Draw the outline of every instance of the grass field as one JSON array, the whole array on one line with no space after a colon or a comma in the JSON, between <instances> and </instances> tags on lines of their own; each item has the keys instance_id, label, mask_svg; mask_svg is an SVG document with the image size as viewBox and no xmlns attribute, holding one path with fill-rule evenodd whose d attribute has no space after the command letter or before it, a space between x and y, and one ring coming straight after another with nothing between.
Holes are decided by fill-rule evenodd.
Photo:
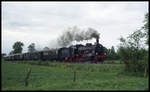
<instances>
[{"instance_id":1,"label":"grass field","mask_svg":"<svg viewBox=\"0 0 150 92\"><path fill-rule=\"evenodd\" d=\"M47 62L36 62L38 63L32 62L33 61L27 63L25 62L14 62L16 63L8 62L4 62L6 61L2 62L2 90L148 90L148 77L133 76L132 74L125 75L127 74L120 71L123 71L124 65L112 65L92 64L73 64L67 63ZM31 74L29 80L29 85L25 88L24 82L28 69L28 68L32 68ZM76 72L76 80L77 81L73 82L74 72L73 74L74 69Z\"/></svg>"},{"instance_id":2,"label":"grass field","mask_svg":"<svg viewBox=\"0 0 150 92\"><path fill-rule=\"evenodd\" d=\"M108 63L115 63L120 64L120 60L106 60L103 62Z\"/></svg>"}]
</instances>

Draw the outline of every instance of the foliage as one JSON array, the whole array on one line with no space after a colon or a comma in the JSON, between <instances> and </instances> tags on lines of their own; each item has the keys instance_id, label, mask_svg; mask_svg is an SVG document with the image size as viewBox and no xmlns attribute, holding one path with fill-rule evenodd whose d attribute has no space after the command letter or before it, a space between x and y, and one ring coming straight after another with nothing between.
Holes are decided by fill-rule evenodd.
<instances>
[{"instance_id":1,"label":"foliage","mask_svg":"<svg viewBox=\"0 0 150 92\"><path fill-rule=\"evenodd\" d=\"M132 71L136 72L139 71L143 71L144 69L144 65L143 61L144 57L147 52L145 48L144 50L142 47L143 46L142 42L142 38L145 36L140 32L142 31L138 30L136 31L132 34L128 36L126 40L122 37L123 38L120 38L121 43L122 42L120 45L119 50L118 52L121 58L121 59L125 64L126 65L125 70L128 71Z\"/></svg>"},{"instance_id":2,"label":"foliage","mask_svg":"<svg viewBox=\"0 0 150 92\"><path fill-rule=\"evenodd\" d=\"M6 56L6 53L2 53L1 55L2 59Z\"/></svg>"},{"instance_id":3,"label":"foliage","mask_svg":"<svg viewBox=\"0 0 150 92\"><path fill-rule=\"evenodd\" d=\"M11 51L10 51L9 55L13 54L15 52Z\"/></svg>"},{"instance_id":4,"label":"foliage","mask_svg":"<svg viewBox=\"0 0 150 92\"><path fill-rule=\"evenodd\" d=\"M112 49L106 49L108 48L104 47L104 54L105 52L107 57L106 60L118 60L119 58L119 54L118 56L117 51L116 53L113 45L111 48Z\"/></svg>"},{"instance_id":5,"label":"foliage","mask_svg":"<svg viewBox=\"0 0 150 92\"><path fill-rule=\"evenodd\" d=\"M13 49L13 54L18 53L22 53L23 48L21 47L25 45L22 43L23 42L18 41L14 43L13 47L14 51Z\"/></svg>"},{"instance_id":6,"label":"foliage","mask_svg":"<svg viewBox=\"0 0 150 92\"><path fill-rule=\"evenodd\" d=\"M144 26L141 28L144 29L144 33L143 33L147 39L146 42L147 46L149 43L149 13L146 13L145 16L145 20L142 22L144 22Z\"/></svg>"},{"instance_id":7,"label":"foliage","mask_svg":"<svg viewBox=\"0 0 150 92\"><path fill-rule=\"evenodd\" d=\"M145 21L146 22L143 28L143 29L147 30L146 32L145 30L144 34L141 29L136 31L132 34L129 35L126 39L122 37L120 38L120 42L121 42L120 46L118 50L118 52L121 58L121 62L122 60L125 64L126 65L125 70L128 71L141 72L145 72L144 76L148 70L148 51L145 47L144 49L145 42L144 44L144 38L148 36L148 18L149 15L147 13L145 17L146 18Z\"/></svg>"},{"instance_id":8,"label":"foliage","mask_svg":"<svg viewBox=\"0 0 150 92\"><path fill-rule=\"evenodd\" d=\"M148 77L144 78L144 77L131 76L127 76L122 74L118 74L123 67L121 66L114 66L91 64L69 64L65 63L65 64L58 62L60 63L54 62L48 62L50 66L45 67L45 66L32 65L28 64L21 64L9 62L2 62L2 90L148 90ZM31 74L29 79L29 83L28 87L25 87L23 79L24 80L26 76L26 74L31 66L32 69ZM78 70L76 73L76 82L73 82L73 72L71 68L72 66Z\"/></svg>"},{"instance_id":9,"label":"foliage","mask_svg":"<svg viewBox=\"0 0 150 92\"><path fill-rule=\"evenodd\" d=\"M28 47L28 52L35 52L36 51L35 48L35 43L31 43Z\"/></svg>"}]
</instances>

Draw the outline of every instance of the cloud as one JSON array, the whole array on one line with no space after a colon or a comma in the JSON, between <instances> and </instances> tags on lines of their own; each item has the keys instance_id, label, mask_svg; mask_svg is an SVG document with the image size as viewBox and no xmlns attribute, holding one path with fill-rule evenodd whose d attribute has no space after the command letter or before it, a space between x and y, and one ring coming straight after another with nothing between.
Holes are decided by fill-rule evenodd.
<instances>
[{"instance_id":1,"label":"cloud","mask_svg":"<svg viewBox=\"0 0 150 92\"><path fill-rule=\"evenodd\" d=\"M2 52L9 53L12 49L12 47L13 43L19 40L22 41L25 45L24 47L24 51L27 51L27 46L32 42L36 43L37 47L38 48L42 48L46 46L51 47L56 47L57 43L55 39L63 33L63 31L69 27L77 26L83 29L90 27L96 29L100 34L100 42L105 46L109 48L112 46L116 47L119 43L118 37L119 38L122 34L122 36L126 36L142 26L143 25L144 15L148 10L148 2L2 2ZM94 39L90 41L93 43Z\"/></svg>"}]
</instances>

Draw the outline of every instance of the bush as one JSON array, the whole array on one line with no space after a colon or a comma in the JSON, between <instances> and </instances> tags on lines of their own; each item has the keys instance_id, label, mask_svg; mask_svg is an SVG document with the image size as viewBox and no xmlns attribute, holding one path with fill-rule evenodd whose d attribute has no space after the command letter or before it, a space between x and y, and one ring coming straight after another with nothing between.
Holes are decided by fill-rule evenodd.
<instances>
[{"instance_id":1,"label":"bush","mask_svg":"<svg viewBox=\"0 0 150 92\"><path fill-rule=\"evenodd\" d=\"M121 58L121 62L122 60L125 65L125 71L138 72L139 71L140 72L144 72L145 68L145 65L147 64L145 64L147 60L145 56L146 56L146 51L145 51L142 49L135 51L134 49L126 47L120 47L120 52L119 53L121 54L119 54Z\"/></svg>"}]
</instances>

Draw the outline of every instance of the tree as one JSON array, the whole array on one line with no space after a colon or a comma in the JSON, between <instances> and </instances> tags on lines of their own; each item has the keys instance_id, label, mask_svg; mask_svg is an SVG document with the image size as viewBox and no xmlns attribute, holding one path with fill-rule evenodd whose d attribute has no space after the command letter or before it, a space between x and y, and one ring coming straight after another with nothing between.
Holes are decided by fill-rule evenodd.
<instances>
[{"instance_id":1,"label":"tree","mask_svg":"<svg viewBox=\"0 0 150 92\"><path fill-rule=\"evenodd\" d=\"M132 34L127 37L126 39L122 37L120 39L121 44L120 45L118 50L119 56L120 54L121 62L122 60L125 64L125 70L127 71L131 71L138 72L136 71L143 72L144 72L144 76L146 76L148 72L148 51L145 47L144 49L145 42L144 40L146 37L146 45L148 45L149 37L148 33L149 31L149 24L148 20L149 18L149 14L148 12L145 16L144 25L141 29L137 30ZM141 31L145 30L144 31L144 32Z\"/></svg>"},{"instance_id":2,"label":"tree","mask_svg":"<svg viewBox=\"0 0 150 92\"><path fill-rule=\"evenodd\" d=\"M115 60L119 59L119 57L115 51L114 46L112 46L111 49L106 49L108 48L104 47L104 54L105 52L107 56L107 60Z\"/></svg>"},{"instance_id":3,"label":"tree","mask_svg":"<svg viewBox=\"0 0 150 92\"><path fill-rule=\"evenodd\" d=\"M35 52L36 51L35 48L35 43L31 43L28 47L28 52Z\"/></svg>"},{"instance_id":4,"label":"tree","mask_svg":"<svg viewBox=\"0 0 150 92\"><path fill-rule=\"evenodd\" d=\"M2 57L6 56L6 53L2 53L2 55L1 53Z\"/></svg>"},{"instance_id":5,"label":"tree","mask_svg":"<svg viewBox=\"0 0 150 92\"><path fill-rule=\"evenodd\" d=\"M13 54L15 52L11 51L10 51L9 55Z\"/></svg>"},{"instance_id":6,"label":"tree","mask_svg":"<svg viewBox=\"0 0 150 92\"><path fill-rule=\"evenodd\" d=\"M149 13L146 13L145 16L145 18L143 22L144 22L144 26L141 28L144 29L144 33L146 38L147 38L146 42L147 46L149 42L149 33L148 35L149 31Z\"/></svg>"},{"instance_id":7,"label":"tree","mask_svg":"<svg viewBox=\"0 0 150 92\"><path fill-rule=\"evenodd\" d=\"M146 42L145 42L148 47L149 41L149 13L146 13L145 16L145 18L143 22L144 22L144 26L141 28L144 29L144 33L142 34L144 34L146 38ZM145 63L144 61L145 68L145 71L144 76L146 76L148 71L148 52L147 50L145 57L144 55L144 59Z\"/></svg>"},{"instance_id":8,"label":"tree","mask_svg":"<svg viewBox=\"0 0 150 92\"><path fill-rule=\"evenodd\" d=\"M116 58L116 53L113 45L110 50L111 52L111 58L114 59Z\"/></svg>"},{"instance_id":9,"label":"tree","mask_svg":"<svg viewBox=\"0 0 150 92\"><path fill-rule=\"evenodd\" d=\"M1 55L3 60L6 55L6 53L2 53Z\"/></svg>"},{"instance_id":10,"label":"tree","mask_svg":"<svg viewBox=\"0 0 150 92\"><path fill-rule=\"evenodd\" d=\"M111 58L111 50L106 48L105 46L104 48L104 53L106 53L107 58L105 59L110 60Z\"/></svg>"},{"instance_id":11,"label":"tree","mask_svg":"<svg viewBox=\"0 0 150 92\"><path fill-rule=\"evenodd\" d=\"M144 45L142 44L143 40L142 39L144 36L140 30L138 30L136 31L132 34L127 37L126 39L122 37L120 39L121 44L120 45L119 52L121 59L125 64L126 65L125 70L128 71L132 71L136 72L138 71L142 71L144 70L143 63L144 62L142 62L144 58L143 58L145 54L145 53L142 52L144 51L142 47Z\"/></svg>"},{"instance_id":12,"label":"tree","mask_svg":"<svg viewBox=\"0 0 150 92\"><path fill-rule=\"evenodd\" d=\"M22 43L23 42L18 41L14 43L13 47L14 51L13 49L13 54L18 53L22 53L23 48L21 47L25 45Z\"/></svg>"}]
</instances>

